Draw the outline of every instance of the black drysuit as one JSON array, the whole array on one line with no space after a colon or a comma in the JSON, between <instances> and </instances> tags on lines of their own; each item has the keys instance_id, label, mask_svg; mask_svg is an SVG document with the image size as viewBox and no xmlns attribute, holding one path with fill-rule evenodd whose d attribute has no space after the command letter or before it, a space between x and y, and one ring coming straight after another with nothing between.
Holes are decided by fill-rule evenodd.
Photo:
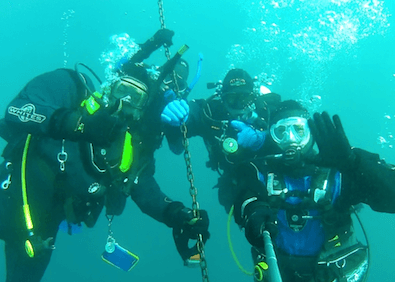
<instances>
[{"instance_id":1,"label":"black drysuit","mask_svg":"<svg viewBox=\"0 0 395 282\"><path fill-rule=\"evenodd\" d=\"M125 203L126 195L130 195L142 211L160 222L164 221L163 212L170 202L160 189L154 178L154 151L160 146L162 138L160 123L161 102L151 104L157 109L151 109L151 114L137 123L130 125L134 155L132 167L127 173L122 173L118 170L124 140L116 140L110 147L98 147L84 141L56 140L51 138L49 123L55 111L61 108L77 109L86 97L86 90L80 81L76 72L65 69L59 69L41 75L31 80L8 106L0 127L0 134L8 143L3 153L5 161L1 166L0 180L4 186L0 191L0 239L5 240L7 282L28 281L40 281L49 262L52 250L46 250L40 255L29 259L24 249L24 243L28 236L22 209L21 167L25 141L28 134L32 136L26 157L26 180L27 198L33 221L35 234L45 240L50 237L56 238L59 224L66 219L74 223L84 222L89 228L94 225L104 205L107 205L107 213L119 215ZM107 188L105 193L95 195L91 190L99 184ZM63 152L68 153L62 172L58 154ZM128 185L127 193L123 190L122 185ZM59 158L65 161L63 153Z\"/></svg>"}]
</instances>

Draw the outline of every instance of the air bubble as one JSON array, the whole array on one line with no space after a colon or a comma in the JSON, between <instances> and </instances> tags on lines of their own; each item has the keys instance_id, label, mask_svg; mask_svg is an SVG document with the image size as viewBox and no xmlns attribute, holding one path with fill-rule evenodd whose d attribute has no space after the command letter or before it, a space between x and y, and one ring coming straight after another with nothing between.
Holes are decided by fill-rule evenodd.
<instances>
[{"instance_id":1,"label":"air bubble","mask_svg":"<svg viewBox=\"0 0 395 282\"><path fill-rule=\"evenodd\" d=\"M117 72L120 68L123 63L127 61L127 59L133 56L140 48L133 38L132 38L126 33L119 33L121 34L116 34L109 37L110 44L111 46L109 50L105 51L101 54L100 59L101 64L105 66L106 83L101 87L105 88L109 85L106 84L112 84L116 80L118 80L119 76Z\"/></svg>"},{"instance_id":2,"label":"air bubble","mask_svg":"<svg viewBox=\"0 0 395 282\"><path fill-rule=\"evenodd\" d=\"M66 67L67 65L69 56L68 51L67 44L68 46L68 33L70 26L70 19L74 17L75 11L70 9L70 10L67 11L63 13L61 20L64 21L63 35L64 39L63 44L63 59L64 57L63 66Z\"/></svg>"}]
</instances>

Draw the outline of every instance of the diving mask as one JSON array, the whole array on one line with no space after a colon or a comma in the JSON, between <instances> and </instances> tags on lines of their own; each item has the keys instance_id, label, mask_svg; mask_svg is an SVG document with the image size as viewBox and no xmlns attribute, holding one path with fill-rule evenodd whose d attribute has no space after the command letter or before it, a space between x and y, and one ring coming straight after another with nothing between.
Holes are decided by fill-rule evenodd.
<instances>
[{"instance_id":1,"label":"diving mask","mask_svg":"<svg viewBox=\"0 0 395 282\"><path fill-rule=\"evenodd\" d=\"M248 93L227 92L221 94L222 99L227 107L236 110L241 110L246 108L250 105L254 103L256 96L253 92L249 93Z\"/></svg>"},{"instance_id":2,"label":"diving mask","mask_svg":"<svg viewBox=\"0 0 395 282\"><path fill-rule=\"evenodd\" d=\"M290 118L281 119L275 124L271 126L270 131L273 140L278 144L280 148L284 149L290 145L295 146L302 148L306 146L309 143L311 136L310 130L308 126L308 122L306 118L298 117L288 117Z\"/></svg>"},{"instance_id":3,"label":"diving mask","mask_svg":"<svg viewBox=\"0 0 395 282\"><path fill-rule=\"evenodd\" d=\"M254 93L240 93L228 92L221 95L223 102L224 100L225 107L232 117L233 118L245 122L249 124L253 124L255 120L258 116L256 112L256 108L255 101L256 97Z\"/></svg>"},{"instance_id":4,"label":"diving mask","mask_svg":"<svg viewBox=\"0 0 395 282\"><path fill-rule=\"evenodd\" d=\"M163 83L161 87L162 91L167 91L165 90L171 89L175 91L177 91L177 93L184 93L186 90L188 86L185 78L180 74L176 72L176 73L168 75L163 81ZM177 83L174 83L174 76L175 74L176 82Z\"/></svg>"},{"instance_id":5,"label":"diving mask","mask_svg":"<svg viewBox=\"0 0 395 282\"><path fill-rule=\"evenodd\" d=\"M125 76L120 78L120 79L114 86L111 93L114 98L121 101L122 103L126 103L133 107L137 109L142 110L147 103L148 99L148 88L146 84L137 79L129 76Z\"/></svg>"},{"instance_id":6,"label":"diving mask","mask_svg":"<svg viewBox=\"0 0 395 282\"><path fill-rule=\"evenodd\" d=\"M188 87L187 81L189 73L189 67L188 63L184 60L180 59L175 66L173 71L165 77L165 78L162 82L161 86L161 90L164 92L167 90L172 90L179 96L183 96L186 91L187 91Z\"/></svg>"}]
</instances>

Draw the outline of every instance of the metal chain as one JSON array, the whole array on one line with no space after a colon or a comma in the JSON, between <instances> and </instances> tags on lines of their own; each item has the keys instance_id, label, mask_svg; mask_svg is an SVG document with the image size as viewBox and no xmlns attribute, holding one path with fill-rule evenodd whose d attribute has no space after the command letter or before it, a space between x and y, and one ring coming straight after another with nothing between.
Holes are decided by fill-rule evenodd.
<instances>
[{"instance_id":1,"label":"metal chain","mask_svg":"<svg viewBox=\"0 0 395 282\"><path fill-rule=\"evenodd\" d=\"M187 128L184 122L181 126L181 131L183 135L182 141L184 148L184 157L187 169L187 178L190 183L190 187L189 191L192 198L192 209L195 217L198 218L200 217L199 210L199 204L197 201L197 195L198 191L194 184L194 175L192 169L191 159L191 155L189 149L189 141L187 137ZM202 278L203 282L207 281L208 282L209 280L208 274L207 263L205 256L204 245L203 239L200 233L197 240L197 248L200 255L200 265L202 274Z\"/></svg>"},{"instance_id":2,"label":"metal chain","mask_svg":"<svg viewBox=\"0 0 395 282\"><path fill-rule=\"evenodd\" d=\"M114 215L106 215L106 217L108 221L108 238L113 238L112 224L114 217Z\"/></svg>"},{"instance_id":3,"label":"metal chain","mask_svg":"<svg viewBox=\"0 0 395 282\"><path fill-rule=\"evenodd\" d=\"M110 253L114 252L115 248L115 240L113 236L113 232L112 229L111 229L114 216L115 215L106 215L106 217L108 221L108 232L107 241L105 246L105 250L109 253Z\"/></svg>"},{"instance_id":4,"label":"metal chain","mask_svg":"<svg viewBox=\"0 0 395 282\"><path fill-rule=\"evenodd\" d=\"M163 0L158 0L159 14L159 18L161 26L161 29L165 29L165 21L163 5ZM178 95L179 89L178 82L177 84L176 74L174 70L173 70L172 74L173 78L173 81L176 87L177 88L172 90L176 90L176 94ZM165 53L167 60L170 60L171 56L169 48L167 45L164 45L165 51Z\"/></svg>"},{"instance_id":5,"label":"metal chain","mask_svg":"<svg viewBox=\"0 0 395 282\"><path fill-rule=\"evenodd\" d=\"M197 189L194 184L194 175L192 169L191 159L191 155L189 149L189 141L187 137L187 128L184 122L181 126L181 131L183 135L182 144L183 142L184 150L184 157L186 165L187 171L187 179L190 183L190 187L189 191L192 198L193 203L192 204L192 208L195 217L199 218L199 205L197 201Z\"/></svg>"},{"instance_id":6,"label":"metal chain","mask_svg":"<svg viewBox=\"0 0 395 282\"><path fill-rule=\"evenodd\" d=\"M161 29L165 29L165 19L164 15L163 2L162 0L158 0L159 14L159 18L161 26ZM164 46L165 50L165 54L167 59L170 60L171 55L170 52L169 48L166 46Z\"/></svg>"},{"instance_id":7,"label":"metal chain","mask_svg":"<svg viewBox=\"0 0 395 282\"><path fill-rule=\"evenodd\" d=\"M200 217L199 210L199 204L196 197L197 195L197 189L194 185L194 175L192 169L191 160L191 156L189 150L189 141L187 137L187 128L184 122L181 126L181 131L183 134L184 158L186 163L187 171L187 178L190 183L190 194L192 198L192 208L194 215L194 217L198 218ZM202 274L202 278L203 282L209 282L208 274L207 263L205 256L204 245L203 239L200 233L197 240L197 249L199 253L200 257L200 265ZM162 0L158 0L159 14L159 18L162 30L165 28L163 2ZM173 81L176 87L176 92L178 96L179 88L178 84L175 71L173 69ZM168 46L165 45L165 55L169 61L171 56Z\"/></svg>"}]
</instances>

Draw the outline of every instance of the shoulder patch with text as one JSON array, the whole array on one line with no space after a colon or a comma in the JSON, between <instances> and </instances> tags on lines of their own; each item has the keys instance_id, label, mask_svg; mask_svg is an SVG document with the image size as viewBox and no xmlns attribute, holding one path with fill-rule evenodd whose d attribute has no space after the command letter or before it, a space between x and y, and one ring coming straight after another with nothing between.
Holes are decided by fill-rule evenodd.
<instances>
[{"instance_id":1,"label":"shoulder patch with text","mask_svg":"<svg viewBox=\"0 0 395 282\"><path fill-rule=\"evenodd\" d=\"M19 108L12 106L11 105L8 109L8 113L12 115L14 115L18 117L20 121L25 122L34 121L32 122L41 123L47 118L43 115L37 114L35 113L36 107L32 104L27 104L23 106L21 107L23 108Z\"/></svg>"}]
</instances>

